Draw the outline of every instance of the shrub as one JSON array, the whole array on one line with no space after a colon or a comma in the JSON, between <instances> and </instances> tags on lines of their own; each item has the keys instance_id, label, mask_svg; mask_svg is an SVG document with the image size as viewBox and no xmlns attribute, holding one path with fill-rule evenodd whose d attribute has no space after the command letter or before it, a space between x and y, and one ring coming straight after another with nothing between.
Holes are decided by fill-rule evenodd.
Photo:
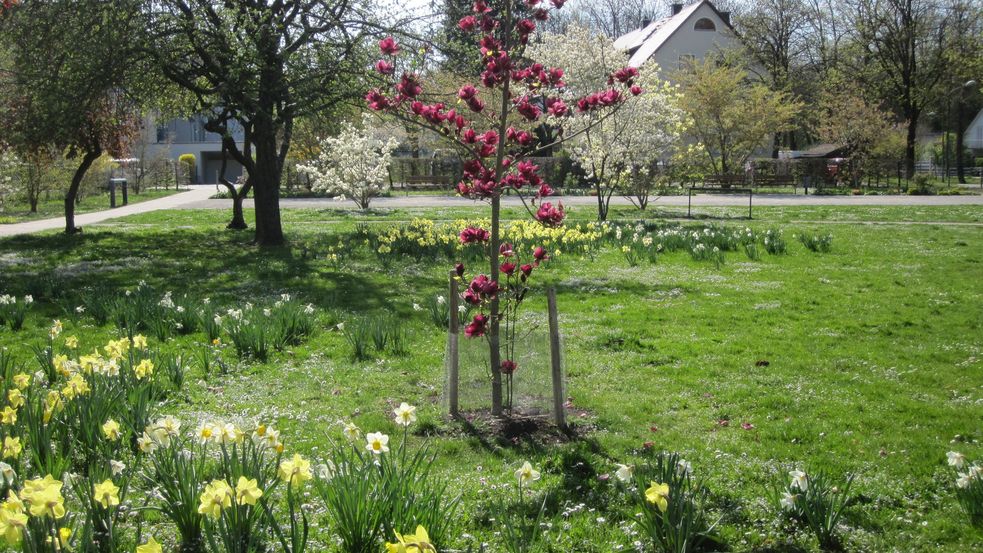
<instances>
[{"instance_id":1,"label":"shrub","mask_svg":"<svg viewBox=\"0 0 983 553\"><path fill-rule=\"evenodd\" d=\"M930 175L923 173L919 173L914 175L907 189L907 193L910 195L932 195L936 194L936 187L932 184Z\"/></svg>"},{"instance_id":2,"label":"shrub","mask_svg":"<svg viewBox=\"0 0 983 553\"><path fill-rule=\"evenodd\" d=\"M178 163L184 174L187 184L193 184L196 172L196 166L197 164L195 154L183 154L179 156Z\"/></svg>"}]
</instances>

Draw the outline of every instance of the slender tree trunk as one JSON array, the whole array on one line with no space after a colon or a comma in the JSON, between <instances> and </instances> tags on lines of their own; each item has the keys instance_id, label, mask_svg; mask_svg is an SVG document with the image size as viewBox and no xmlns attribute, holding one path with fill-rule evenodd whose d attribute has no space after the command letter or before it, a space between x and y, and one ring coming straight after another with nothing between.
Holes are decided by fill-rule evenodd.
<instances>
[{"instance_id":1,"label":"slender tree trunk","mask_svg":"<svg viewBox=\"0 0 983 553\"><path fill-rule=\"evenodd\" d=\"M78 195L82 180L90 167L102 154L101 148L97 148L93 151L86 152L79 166L74 174L68 191L65 197L64 203L66 224L65 231L69 235L81 232L81 229L75 226L75 214L76 200Z\"/></svg>"},{"instance_id":2,"label":"slender tree trunk","mask_svg":"<svg viewBox=\"0 0 983 553\"><path fill-rule=\"evenodd\" d=\"M955 138L955 160L958 183L962 184L966 184L966 179L965 172L963 167L964 163L964 134L965 130L963 126L963 110L961 100L957 99L956 103Z\"/></svg>"}]
</instances>

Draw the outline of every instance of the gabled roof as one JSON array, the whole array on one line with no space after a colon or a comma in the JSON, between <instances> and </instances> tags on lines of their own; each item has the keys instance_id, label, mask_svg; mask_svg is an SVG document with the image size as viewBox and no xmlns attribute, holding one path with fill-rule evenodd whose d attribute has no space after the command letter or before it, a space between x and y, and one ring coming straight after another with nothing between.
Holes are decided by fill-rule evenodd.
<instances>
[{"instance_id":1,"label":"gabled roof","mask_svg":"<svg viewBox=\"0 0 983 553\"><path fill-rule=\"evenodd\" d=\"M733 27L726 18L724 18L713 4L706 0L702 0L684 6L679 13L657 20L642 28L625 34L614 41L614 47L630 53L629 65L633 67L639 67L647 61L690 17L699 7L705 4L711 8L721 21L733 32Z\"/></svg>"}]
</instances>

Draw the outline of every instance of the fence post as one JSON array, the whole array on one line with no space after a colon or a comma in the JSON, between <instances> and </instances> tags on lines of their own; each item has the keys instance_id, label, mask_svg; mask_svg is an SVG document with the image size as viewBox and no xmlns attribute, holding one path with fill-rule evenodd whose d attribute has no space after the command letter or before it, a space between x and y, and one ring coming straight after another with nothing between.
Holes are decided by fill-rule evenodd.
<instances>
[{"instance_id":1,"label":"fence post","mask_svg":"<svg viewBox=\"0 0 983 553\"><path fill-rule=\"evenodd\" d=\"M547 290L549 327L550 340L554 419L557 426L562 429L566 429L564 401L560 344L560 336L558 324L558 315L555 288L551 287Z\"/></svg>"},{"instance_id":2,"label":"fence post","mask_svg":"<svg viewBox=\"0 0 983 553\"><path fill-rule=\"evenodd\" d=\"M458 307L459 301L457 277L456 271L449 271L449 295L448 299L449 319L447 356L448 354L448 400L449 414L456 417L459 412L459 315Z\"/></svg>"}]
</instances>

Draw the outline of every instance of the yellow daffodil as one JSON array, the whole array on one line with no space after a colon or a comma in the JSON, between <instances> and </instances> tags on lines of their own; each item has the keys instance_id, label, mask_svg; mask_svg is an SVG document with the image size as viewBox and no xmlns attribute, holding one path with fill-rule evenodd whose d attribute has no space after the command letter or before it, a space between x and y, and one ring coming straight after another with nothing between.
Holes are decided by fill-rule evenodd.
<instances>
[{"instance_id":1,"label":"yellow daffodil","mask_svg":"<svg viewBox=\"0 0 983 553\"><path fill-rule=\"evenodd\" d=\"M661 512L665 512L668 508L669 488L668 484L659 483L652 481L649 488L645 492L646 501L657 506Z\"/></svg>"},{"instance_id":2,"label":"yellow daffodil","mask_svg":"<svg viewBox=\"0 0 983 553\"><path fill-rule=\"evenodd\" d=\"M69 548L71 535L72 535L72 530L67 527L63 527L58 530L58 534L59 544L62 550L66 550Z\"/></svg>"},{"instance_id":3,"label":"yellow daffodil","mask_svg":"<svg viewBox=\"0 0 983 553\"><path fill-rule=\"evenodd\" d=\"M539 479L541 475L538 471L534 470L530 462L527 461L514 473L520 484L525 484Z\"/></svg>"},{"instance_id":4,"label":"yellow daffodil","mask_svg":"<svg viewBox=\"0 0 983 553\"><path fill-rule=\"evenodd\" d=\"M81 374L74 374L68 381L62 391L62 395L65 399L70 401L76 397L85 395L89 393L91 389L88 383Z\"/></svg>"},{"instance_id":5,"label":"yellow daffodil","mask_svg":"<svg viewBox=\"0 0 983 553\"><path fill-rule=\"evenodd\" d=\"M109 507L119 505L120 501L119 494L119 489L110 479L106 479L105 481L94 486L94 498L103 508L108 509Z\"/></svg>"},{"instance_id":6,"label":"yellow daffodil","mask_svg":"<svg viewBox=\"0 0 983 553\"><path fill-rule=\"evenodd\" d=\"M111 441L117 441L121 436L121 431L119 423L113 419L109 419L103 424L101 428L103 433L105 437Z\"/></svg>"},{"instance_id":7,"label":"yellow daffodil","mask_svg":"<svg viewBox=\"0 0 983 553\"><path fill-rule=\"evenodd\" d=\"M387 445L389 441L389 436L379 432L366 434L366 438L367 442L366 449L374 454L379 455L388 451L391 449Z\"/></svg>"},{"instance_id":8,"label":"yellow daffodil","mask_svg":"<svg viewBox=\"0 0 983 553\"><path fill-rule=\"evenodd\" d=\"M5 406L0 413L0 422L4 425L12 425L16 423L17 417L17 411L9 406Z\"/></svg>"},{"instance_id":9,"label":"yellow daffodil","mask_svg":"<svg viewBox=\"0 0 983 553\"><path fill-rule=\"evenodd\" d=\"M136 548L136 553L162 553L162 548L155 539L151 536L145 544L141 545Z\"/></svg>"},{"instance_id":10,"label":"yellow daffodil","mask_svg":"<svg viewBox=\"0 0 983 553\"><path fill-rule=\"evenodd\" d=\"M431 552L436 553L436 548L430 543L430 539L426 530L422 525L418 525L414 534L408 534L402 535L396 531L395 534L397 541L396 543L385 543L387 553L420 553Z\"/></svg>"},{"instance_id":11,"label":"yellow daffodil","mask_svg":"<svg viewBox=\"0 0 983 553\"><path fill-rule=\"evenodd\" d=\"M22 511L14 511L3 508L0 511L0 532L4 537L4 539L8 546L15 548L21 543L24 530L28 521L28 516Z\"/></svg>"},{"instance_id":12,"label":"yellow daffodil","mask_svg":"<svg viewBox=\"0 0 983 553\"><path fill-rule=\"evenodd\" d=\"M30 385L31 379L31 375L24 373L18 373L13 378L14 385L20 390L24 390Z\"/></svg>"},{"instance_id":13,"label":"yellow daffodil","mask_svg":"<svg viewBox=\"0 0 983 553\"><path fill-rule=\"evenodd\" d=\"M21 407L24 403L24 399L21 390L16 388L12 388L8 390L7 396L11 407L17 409Z\"/></svg>"},{"instance_id":14,"label":"yellow daffodil","mask_svg":"<svg viewBox=\"0 0 983 553\"><path fill-rule=\"evenodd\" d=\"M206 486L206 488L200 498L200 504L198 508L198 513L206 515L216 519L220 517L222 509L230 507L232 503L233 491L226 481L222 480L214 480Z\"/></svg>"},{"instance_id":15,"label":"yellow daffodil","mask_svg":"<svg viewBox=\"0 0 983 553\"><path fill-rule=\"evenodd\" d=\"M289 486L298 486L311 478L310 463L300 455L295 453L291 459L281 462L279 469L279 474L281 479L289 482Z\"/></svg>"},{"instance_id":16,"label":"yellow daffodil","mask_svg":"<svg viewBox=\"0 0 983 553\"><path fill-rule=\"evenodd\" d=\"M74 335L66 338L65 343L66 347L73 350L78 348L78 338Z\"/></svg>"},{"instance_id":17,"label":"yellow daffodil","mask_svg":"<svg viewBox=\"0 0 983 553\"><path fill-rule=\"evenodd\" d=\"M395 422L399 425L407 427L417 420L416 413L415 415L416 408L407 404L404 401L400 406L393 411L395 418Z\"/></svg>"},{"instance_id":18,"label":"yellow daffodil","mask_svg":"<svg viewBox=\"0 0 983 553\"><path fill-rule=\"evenodd\" d=\"M66 513L64 505L64 499L61 493L62 482L54 479L50 474L41 479L26 481L21 496L29 505L29 511L32 516L39 517L45 516L57 519L64 517Z\"/></svg>"},{"instance_id":19,"label":"yellow daffodil","mask_svg":"<svg viewBox=\"0 0 983 553\"><path fill-rule=\"evenodd\" d=\"M137 334L139 335L134 336L133 341L133 348L142 350L146 349L148 345L147 339L145 336Z\"/></svg>"},{"instance_id":20,"label":"yellow daffodil","mask_svg":"<svg viewBox=\"0 0 983 553\"><path fill-rule=\"evenodd\" d=\"M17 437L8 436L4 438L2 456L4 458L10 458L17 459L22 451L22 446L20 442L20 438Z\"/></svg>"},{"instance_id":21,"label":"yellow daffodil","mask_svg":"<svg viewBox=\"0 0 983 553\"><path fill-rule=\"evenodd\" d=\"M142 379L148 377L153 374L154 366L152 362L148 359L143 359L134 369L134 373L137 379Z\"/></svg>"},{"instance_id":22,"label":"yellow daffodil","mask_svg":"<svg viewBox=\"0 0 983 553\"><path fill-rule=\"evenodd\" d=\"M258 499L263 496L263 491L258 487L256 479L248 479L244 476L240 476L235 489L236 501L238 505L255 505Z\"/></svg>"}]
</instances>

